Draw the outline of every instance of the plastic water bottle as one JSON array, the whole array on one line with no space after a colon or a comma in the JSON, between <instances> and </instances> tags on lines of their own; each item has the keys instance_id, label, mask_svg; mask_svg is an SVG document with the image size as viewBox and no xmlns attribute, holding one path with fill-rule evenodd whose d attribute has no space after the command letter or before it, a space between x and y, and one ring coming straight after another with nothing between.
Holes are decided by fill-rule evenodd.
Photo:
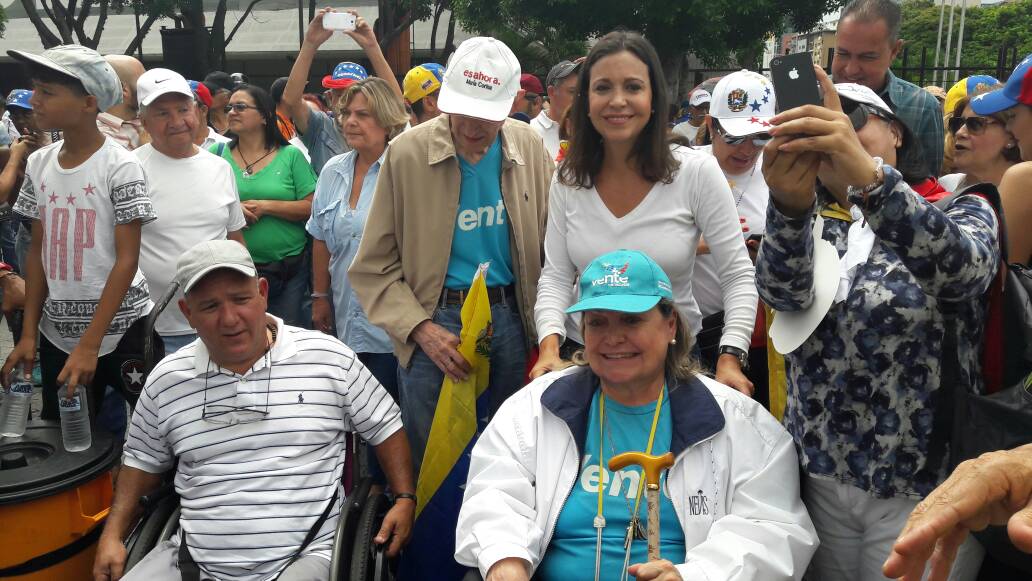
<instances>
[{"instance_id":1,"label":"plastic water bottle","mask_svg":"<svg viewBox=\"0 0 1032 581\"><path fill-rule=\"evenodd\" d=\"M25 379L20 364L12 372L10 378L10 387L0 405L0 436L7 437L20 437L25 433L33 387L31 382Z\"/></svg>"},{"instance_id":2,"label":"plastic water bottle","mask_svg":"<svg viewBox=\"0 0 1032 581\"><path fill-rule=\"evenodd\" d=\"M73 395L68 397L66 388L62 387L59 393L59 401L61 428L64 448L70 452L84 451L91 447L92 439L86 389L81 384L74 387Z\"/></svg>"}]
</instances>

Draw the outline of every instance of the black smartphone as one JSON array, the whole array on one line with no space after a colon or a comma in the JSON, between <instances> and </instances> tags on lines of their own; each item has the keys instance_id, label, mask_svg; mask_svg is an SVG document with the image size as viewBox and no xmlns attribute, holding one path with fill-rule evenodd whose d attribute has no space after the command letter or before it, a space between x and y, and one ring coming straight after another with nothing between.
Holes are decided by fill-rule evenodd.
<instances>
[{"instance_id":1,"label":"black smartphone","mask_svg":"<svg viewBox=\"0 0 1032 581\"><path fill-rule=\"evenodd\" d=\"M746 239L747 242L757 242L757 243L761 242L763 238L763 234L750 234Z\"/></svg>"},{"instance_id":2,"label":"black smartphone","mask_svg":"<svg viewBox=\"0 0 1032 581\"><path fill-rule=\"evenodd\" d=\"M774 57L771 62L771 75L777 101L777 108L779 112L784 111L808 104L823 105L819 84L813 69L813 60L810 52L797 53Z\"/></svg>"}]
</instances>

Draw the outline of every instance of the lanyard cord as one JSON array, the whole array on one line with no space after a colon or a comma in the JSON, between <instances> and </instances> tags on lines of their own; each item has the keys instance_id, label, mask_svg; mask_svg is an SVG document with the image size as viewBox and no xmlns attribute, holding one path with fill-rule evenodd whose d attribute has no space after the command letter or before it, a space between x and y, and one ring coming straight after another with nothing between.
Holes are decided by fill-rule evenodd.
<instances>
[{"instance_id":1,"label":"lanyard cord","mask_svg":"<svg viewBox=\"0 0 1032 581\"><path fill-rule=\"evenodd\" d=\"M597 532L595 570L595 580L598 581L600 572L601 546L602 529L607 525L603 514L604 476L603 458L604 454L604 441L603 436L605 425L605 394L600 391L599 404L599 479L597 501L597 511L593 524ZM665 382L658 397L645 453L651 455L666 388ZM645 483L644 473L639 481L633 510L631 514L631 527L635 524Z\"/></svg>"}]
</instances>

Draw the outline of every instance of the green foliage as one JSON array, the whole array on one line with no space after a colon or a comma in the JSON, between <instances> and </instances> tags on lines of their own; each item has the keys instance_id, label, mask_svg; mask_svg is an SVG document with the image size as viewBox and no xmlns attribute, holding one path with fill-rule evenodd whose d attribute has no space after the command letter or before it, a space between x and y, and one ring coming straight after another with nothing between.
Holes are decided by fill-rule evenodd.
<instances>
[{"instance_id":1,"label":"green foliage","mask_svg":"<svg viewBox=\"0 0 1032 581\"><path fill-rule=\"evenodd\" d=\"M2 37L5 30L6 20L7 22L7 17L5 13L2 5L0 5L0 37Z\"/></svg>"},{"instance_id":2,"label":"green foliage","mask_svg":"<svg viewBox=\"0 0 1032 581\"><path fill-rule=\"evenodd\" d=\"M800 31L812 28L826 12L841 5L842 0L740 0L716 2L712 0L656 0L649 2L629 2L625 0L539 0L532 2L521 0L455 0L455 13L465 29L486 34L509 30L525 38L536 38L543 35L562 37L578 42L600 36L619 27L640 31L653 43L663 59L690 52L710 63L725 63L730 53L744 51L758 55L756 48L769 34L782 30L786 24Z\"/></svg>"},{"instance_id":3,"label":"green foliage","mask_svg":"<svg viewBox=\"0 0 1032 581\"><path fill-rule=\"evenodd\" d=\"M1002 4L968 8L965 17L965 26L961 60L961 77L976 73L987 74L996 74L999 48L1007 48L1007 64L1010 64L1011 47L1016 47L1018 60L1032 52L1032 0L1017 0ZM926 66L931 67L934 63L934 59L941 6L933 4L932 0L908 0L903 3L903 21L901 35L909 49L908 67L919 67L922 49L927 48ZM955 9L953 26L954 32L947 66L954 67L961 9L958 5ZM943 17L942 41L940 51L940 66L945 60L944 53L949 21L949 5ZM902 75L915 83L919 80L916 72ZM897 69L902 67L901 59L897 59L892 68ZM925 81L930 82L932 77L931 72L926 72Z\"/></svg>"}]
</instances>

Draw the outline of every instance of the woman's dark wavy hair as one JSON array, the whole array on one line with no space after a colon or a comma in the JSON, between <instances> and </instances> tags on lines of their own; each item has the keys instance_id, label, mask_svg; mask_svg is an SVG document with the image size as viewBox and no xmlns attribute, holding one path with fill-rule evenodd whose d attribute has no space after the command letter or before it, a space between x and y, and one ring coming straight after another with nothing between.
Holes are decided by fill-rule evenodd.
<instances>
[{"instance_id":1,"label":"woman's dark wavy hair","mask_svg":"<svg viewBox=\"0 0 1032 581\"><path fill-rule=\"evenodd\" d=\"M244 91L254 100L258 112L264 120L264 142L266 147L282 147L290 144L279 131L277 122L275 102L269 92L258 86L247 84L242 84L234 88L233 93ZM230 148L236 148L238 141L238 136L228 131L227 136L231 138Z\"/></svg>"},{"instance_id":2,"label":"woman's dark wavy hair","mask_svg":"<svg viewBox=\"0 0 1032 581\"><path fill-rule=\"evenodd\" d=\"M604 57L626 51L632 54L648 66L652 96L651 117L632 147L631 154L642 177L651 182L671 183L679 165L671 152L667 136L665 116L669 108L669 101L665 79L660 60L653 46L641 35L633 31L617 30L607 34L593 46L578 74L577 94L571 108L573 123L573 135L569 150L559 168L559 181L571 187L590 188L600 171L604 160L604 149L602 138L588 117L590 73L594 65Z\"/></svg>"}]
</instances>

